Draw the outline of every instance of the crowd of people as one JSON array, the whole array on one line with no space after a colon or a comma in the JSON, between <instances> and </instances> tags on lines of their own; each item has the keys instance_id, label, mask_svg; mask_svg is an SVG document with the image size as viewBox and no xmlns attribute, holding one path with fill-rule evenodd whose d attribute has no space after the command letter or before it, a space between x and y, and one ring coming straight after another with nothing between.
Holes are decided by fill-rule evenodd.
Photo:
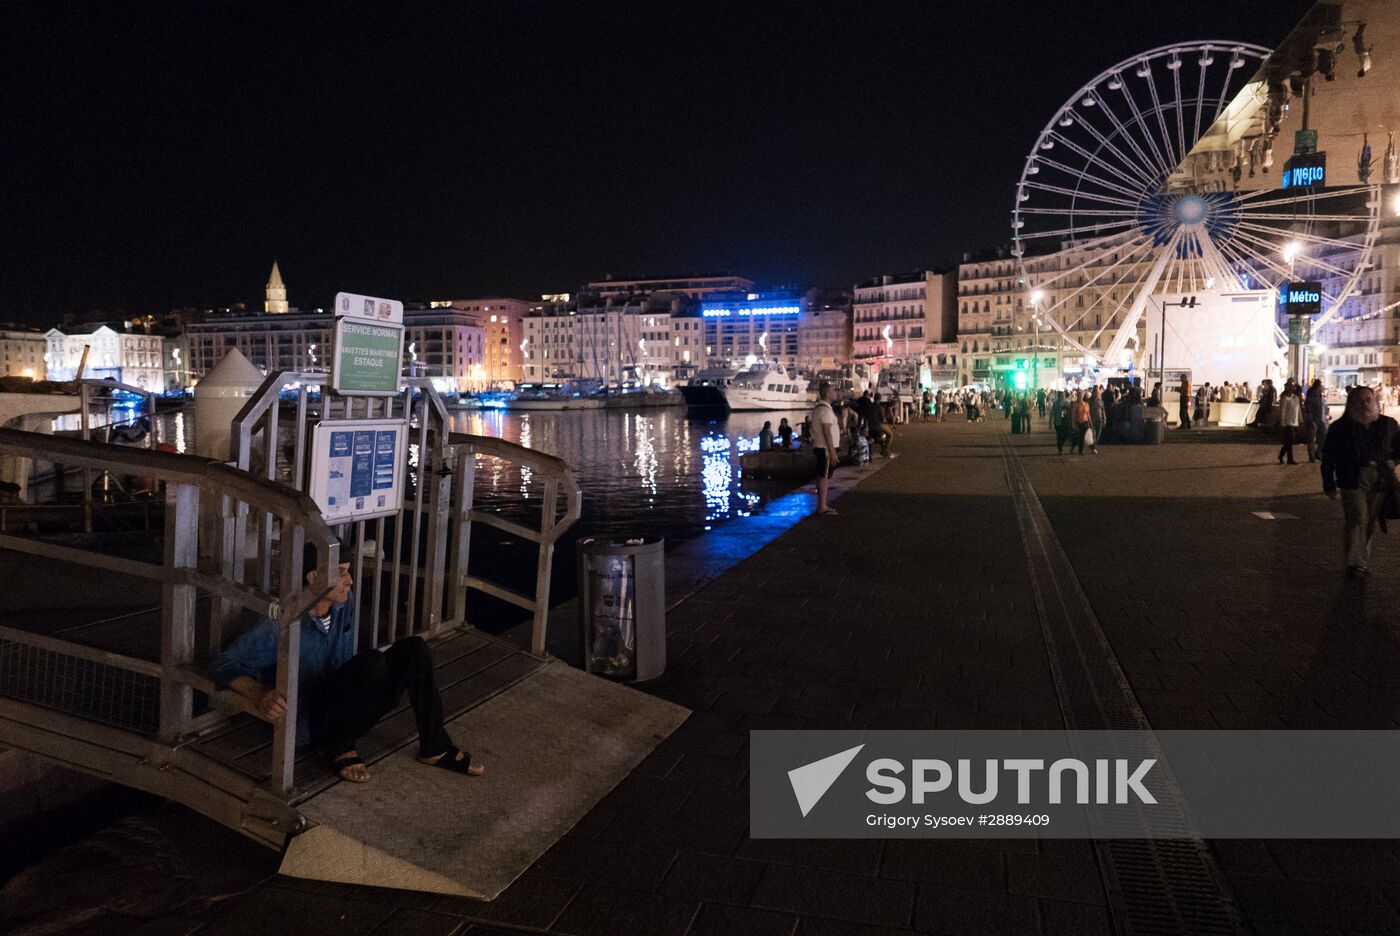
<instances>
[{"instance_id":1,"label":"crowd of people","mask_svg":"<svg viewBox=\"0 0 1400 936\"><path fill-rule=\"evenodd\" d=\"M1279 464L1295 465L1294 446L1303 443L1309 462L1319 461L1323 490L1328 497L1342 500L1345 576L1354 579L1369 576L1369 559L1375 530L1400 517L1400 482L1395 473L1400 457L1400 423L1383 413L1397 402L1395 388L1350 387L1342 417L1329 422L1329 393L1317 379L1306 388L1290 377L1279 391L1268 378L1252 390L1248 383L1193 386L1185 376L1176 388L1180 428L1208 423L1213 402L1258 403L1251 425L1266 431L1276 427L1280 435ZM1059 453L1099 453L1099 443L1132 423L1135 407L1163 403L1159 385L1145 402L1138 383L1072 390L984 390L974 389L923 391L915 411L918 419L942 421L959 412L969 421L982 421L987 413L999 413L1010 422L1012 433L1030 433L1036 419L1049 424ZM859 447L877 447L889 458L893 423L912 418L893 395L887 400L869 391L849 403L837 401L829 383L820 384L818 403L802 426L802 439L810 441L818 461L818 514L835 515L828 503L828 483L838 462L860 461ZM842 438L848 441L848 451L842 456ZM772 437L768 423L764 426L770 445Z\"/></svg>"}]
</instances>

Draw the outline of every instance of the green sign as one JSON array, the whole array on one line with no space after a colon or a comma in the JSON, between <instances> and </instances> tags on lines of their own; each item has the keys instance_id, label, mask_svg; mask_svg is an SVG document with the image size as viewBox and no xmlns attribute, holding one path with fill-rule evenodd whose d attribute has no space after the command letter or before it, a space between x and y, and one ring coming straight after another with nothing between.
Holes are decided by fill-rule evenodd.
<instances>
[{"instance_id":1,"label":"green sign","mask_svg":"<svg viewBox=\"0 0 1400 936\"><path fill-rule=\"evenodd\" d=\"M1317 152L1318 138L1318 132L1314 129L1295 130L1295 136L1294 153L1299 154L1308 154Z\"/></svg>"},{"instance_id":2,"label":"green sign","mask_svg":"<svg viewBox=\"0 0 1400 936\"><path fill-rule=\"evenodd\" d=\"M403 328L395 325L374 324L349 318L338 318L335 325L332 376L332 389L336 392L351 395L391 395L398 392L401 365Z\"/></svg>"},{"instance_id":3,"label":"green sign","mask_svg":"<svg viewBox=\"0 0 1400 936\"><path fill-rule=\"evenodd\" d=\"M1288 340L1290 345L1304 345L1309 343L1311 339L1311 330L1312 320L1306 315L1290 315L1288 321Z\"/></svg>"}]
</instances>

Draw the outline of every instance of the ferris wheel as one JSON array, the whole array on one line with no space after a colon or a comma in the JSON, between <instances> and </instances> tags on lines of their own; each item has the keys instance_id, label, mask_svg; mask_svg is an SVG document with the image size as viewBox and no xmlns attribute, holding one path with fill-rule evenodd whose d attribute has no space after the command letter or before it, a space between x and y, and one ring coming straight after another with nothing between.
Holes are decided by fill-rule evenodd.
<instances>
[{"instance_id":1,"label":"ferris wheel","mask_svg":"<svg viewBox=\"0 0 1400 936\"><path fill-rule=\"evenodd\" d=\"M1306 280L1322 283L1321 325L1336 316L1368 267L1379 224L1379 186L1365 184L1325 187L1286 187L1274 149L1289 94L1259 77L1270 51L1262 47L1234 42L1208 41L1152 49L1107 69L1079 89L1049 120L1024 164L1012 213L1013 253L1018 259L1026 307L1090 363L1114 368L1124 361L1143 312L1170 296L1213 290L1275 289L1283 281Z\"/></svg>"}]
</instances>

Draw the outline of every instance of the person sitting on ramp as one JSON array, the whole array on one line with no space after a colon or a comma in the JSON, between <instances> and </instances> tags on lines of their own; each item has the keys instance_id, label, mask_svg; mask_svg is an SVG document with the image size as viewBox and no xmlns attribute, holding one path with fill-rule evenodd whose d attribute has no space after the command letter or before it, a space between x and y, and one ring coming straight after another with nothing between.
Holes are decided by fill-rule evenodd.
<instances>
[{"instance_id":1,"label":"person sitting on ramp","mask_svg":"<svg viewBox=\"0 0 1400 936\"><path fill-rule=\"evenodd\" d=\"M404 637L382 651L372 648L355 654L353 583L348 562L340 564L337 584L301 616L296 728L298 745L312 744L326 752L341 779L362 784L371 778L355 742L396 706L406 691L417 721L420 763L472 776L484 774L484 767L456 747L444 728L444 710L435 681L433 663L427 643L419 636ZM286 715L286 698L273 687L277 661L278 623L265 617L227 646L210 664L210 676L218 689L230 689L250 701L264 720L274 724ZM308 586L317 586L317 547L308 543L302 556Z\"/></svg>"}]
</instances>

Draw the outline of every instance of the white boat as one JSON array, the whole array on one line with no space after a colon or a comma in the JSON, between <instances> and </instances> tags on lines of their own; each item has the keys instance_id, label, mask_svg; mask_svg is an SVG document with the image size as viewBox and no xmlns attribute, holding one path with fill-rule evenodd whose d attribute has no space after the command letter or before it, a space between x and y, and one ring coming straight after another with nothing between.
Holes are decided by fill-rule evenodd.
<instances>
[{"instance_id":1,"label":"white boat","mask_svg":"<svg viewBox=\"0 0 1400 936\"><path fill-rule=\"evenodd\" d=\"M730 411L800 410L811 406L815 400L815 394L808 389L809 381L801 375L789 374L780 363L756 364L736 376L722 391Z\"/></svg>"}]
</instances>

